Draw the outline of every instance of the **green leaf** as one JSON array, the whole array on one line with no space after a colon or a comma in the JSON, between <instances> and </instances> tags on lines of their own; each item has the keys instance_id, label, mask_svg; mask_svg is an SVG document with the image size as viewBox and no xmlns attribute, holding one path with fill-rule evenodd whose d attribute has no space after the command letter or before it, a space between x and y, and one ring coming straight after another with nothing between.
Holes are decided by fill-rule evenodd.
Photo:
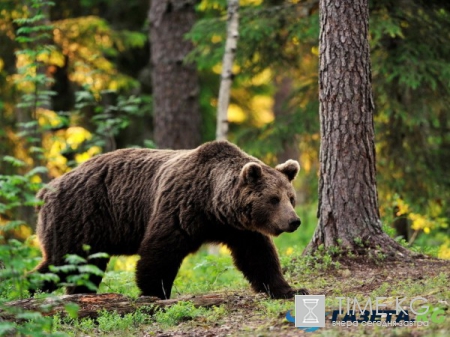
<instances>
[{"instance_id":1,"label":"green leaf","mask_svg":"<svg viewBox=\"0 0 450 337\"><path fill-rule=\"evenodd\" d=\"M88 259L91 260L89 259L104 258L109 258L110 256L109 254L101 252L97 253L94 254L90 255L89 255Z\"/></svg>"},{"instance_id":2,"label":"green leaf","mask_svg":"<svg viewBox=\"0 0 450 337\"><path fill-rule=\"evenodd\" d=\"M104 272L100 269L97 266L88 264L89 265L83 265L78 267L79 272L81 273L94 274L92 275L103 276L104 274Z\"/></svg>"},{"instance_id":3,"label":"green leaf","mask_svg":"<svg viewBox=\"0 0 450 337\"><path fill-rule=\"evenodd\" d=\"M46 167L40 166L38 166L34 168L27 173L26 172L25 177L29 178L37 174L44 174L48 173L48 169Z\"/></svg>"},{"instance_id":4,"label":"green leaf","mask_svg":"<svg viewBox=\"0 0 450 337\"><path fill-rule=\"evenodd\" d=\"M67 273L78 270L76 265L69 264L71 265L55 266L51 265L49 268L51 272L57 273L60 272Z\"/></svg>"},{"instance_id":5,"label":"green leaf","mask_svg":"<svg viewBox=\"0 0 450 337\"><path fill-rule=\"evenodd\" d=\"M73 265L77 265L80 264L88 262L83 258L77 255L73 254L67 254L65 258L66 262Z\"/></svg>"},{"instance_id":6,"label":"green leaf","mask_svg":"<svg viewBox=\"0 0 450 337\"><path fill-rule=\"evenodd\" d=\"M11 156L7 155L3 157L3 161L7 162L11 164L16 167L22 167L26 165L23 161Z\"/></svg>"},{"instance_id":7,"label":"green leaf","mask_svg":"<svg viewBox=\"0 0 450 337\"><path fill-rule=\"evenodd\" d=\"M34 320L39 319L43 317L41 313L39 312L33 312L29 311L31 312L26 312L17 314L16 317L18 319Z\"/></svg>"},{"instance_id":8,"label":"green leaf","mask_svg":"<svg viewBox=\"0 0 450 337\"><path fill-rule=\"evenodd\" d=\"M78 316L79 308L80 308L78 304L74 303L68 303L64 305L64 307L69 316L73 319L77 318Z\"/></svg>"},{"instance_id":9,"label":"green leaf","mask_svg":"<svg viewBox=\"0 0 450 337\"><path fill-rule=\"evenodd\" d=\"M16 324L11 322L5 321L1 321L0 324L0 335L3 336L7 336L8 334L9 333L15 330Z\"/></svg>"}]
</instances>

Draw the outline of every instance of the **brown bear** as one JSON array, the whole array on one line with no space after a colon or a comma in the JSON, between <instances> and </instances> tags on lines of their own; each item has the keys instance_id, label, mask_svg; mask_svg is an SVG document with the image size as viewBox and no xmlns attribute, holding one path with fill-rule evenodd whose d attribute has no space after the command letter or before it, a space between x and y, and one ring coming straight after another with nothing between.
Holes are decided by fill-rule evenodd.
<instances>
[{"instance_id":1,"label":"brown bear","mask_svg":"<svg viewBox=\"0 0 450 337\"><path fill-rule=\"evenodd\" d=\"M90 245L89 254L104 252L110 255L141 255L137 265L136 281L143 295L169 299L173 282L184 258L205 243L223 243L230 249L235 265L241 270L256 292L265 292L274 298L288 298L305 290L294 291L283 277L275 247L270 236L276 236L283 232L294 232L301 223L295 212L295 194L291 182L296 176L300 168L297 161L291 160L272 168L226 141L214 141L192 150L123 149L97 156L87 161L72 171L54 180L37 194L44 202L39 212L37 232L43 250L43 260L36 270L41 273L48 273L50 265L63 265L66 253L84 256L83 245ZM101 258L92 262L104 271L109 259ZM67 289L68 293L91 292L85 287L78 286ZM52 291L57 287L54 283L46 282L41 290ZM92 276L91 281L98 286L102 277Z\"/></svg>"}]
</instances>

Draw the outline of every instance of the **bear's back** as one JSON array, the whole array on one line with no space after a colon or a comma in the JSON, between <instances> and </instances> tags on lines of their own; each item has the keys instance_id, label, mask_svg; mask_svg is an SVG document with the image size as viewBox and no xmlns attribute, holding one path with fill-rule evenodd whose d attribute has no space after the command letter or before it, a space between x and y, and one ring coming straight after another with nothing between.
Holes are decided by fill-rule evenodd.
<instances>
[{"instance_id":1,"label":"bear's back","mask_svg":"<svg viewBox=\"0 0 450 337\"><path fill-rule=\"evenodd\" d=\"M179 155L180 151L140 149L123 149L97 156L89 160L70 172L54 180L38 193L38 197L44 201L45 205L41 206L37 231L39 237L45 241L57 239L61 245L70 245L74 242L80 241L93 247L98 251L105 251L111 254L131 254L135 251L127 251L128 247L138 247L146 228L151 214L154 190L158 180L157 171L162 164ZM58 234L61 238L44 238ZM126 242L122 241L126 237ZM104 248L103 243L107 244Z\"/></svg>"}]
</instances>

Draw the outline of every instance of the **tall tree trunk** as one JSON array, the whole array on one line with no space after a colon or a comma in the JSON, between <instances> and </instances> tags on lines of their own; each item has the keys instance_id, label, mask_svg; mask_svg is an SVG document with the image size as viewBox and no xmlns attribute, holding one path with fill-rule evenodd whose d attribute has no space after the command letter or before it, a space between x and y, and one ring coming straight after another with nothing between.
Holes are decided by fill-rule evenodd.
<instances>
[{"instance_id":1,"label":"tall tree trunk","mask_svg":"<svg viewBox=\"0 0 450 337\"><path fill-rule=\"evenodd\" d=\"M363 255L369 253L382 254L390 258L397 258L405 256L409 253L382 231L377 197L373 117L374 105L372 96L370 54L368 39L368 25L369 19L368 0L342 0L338 2L330 0L320 0L320 57L319 90L321 134L318 226L306 252L310 252L322 245L326 248L333 246L340 246L349 251Z\"/></svg>"},{"instance_id":2,"label":"tall tree trunk","mask_svg":"<svg viewBox=\"0 0 450 337\"><path fill-rule=\"evenodd\" d=\"M221 80L218 99L217 121L216 128L216 140L223 140L227 139L228 129L228 117L227 113L229 104L231 86L233 77L232 68L237 46L237 42L239 35L238 26L239 22L238 18L239 0L228 0L227 21L227 33L225 47L225 51L222 64Z\"/></svg>"},{"instance_id":3,"label":"tall tree trunk","mask_svg":"<svg viewBox=\"0 0 450 337\"><path fill-rule=\"evenodd\" d=\"M185 63L185 57L192 49L192 43L183 37L192 27L195 21L195 12L194 8L195 0L155 0L151 2L149 17L150 21L150 33L154 112L154 135L156 144L161 148L169 148L176 149L193 148L199 145L201 141L201 119L198 101L199 88L197 71L194 65Z\"/></svg>"}]
</instances>

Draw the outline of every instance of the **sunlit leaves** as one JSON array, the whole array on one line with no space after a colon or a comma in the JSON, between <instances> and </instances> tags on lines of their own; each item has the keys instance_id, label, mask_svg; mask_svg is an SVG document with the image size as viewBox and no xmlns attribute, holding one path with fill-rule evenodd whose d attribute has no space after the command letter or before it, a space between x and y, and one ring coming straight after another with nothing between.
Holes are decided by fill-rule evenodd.
<instances>
[{"instance_id":1,"label":"sunlit leaves","mask_svg":"<svg viewBox=\"0 0 450 337\"><path fill-rule=\"evenodd\" d=\"M142 47L147 40L146 35L140 32L122 31L115 32L104 19L94 16L87 17L71 18L54 22L54 40L64 55L68 56L70 60L70 76L71 80L82 85L87 85L94 91L98 93L103 90L112 89L118 90L122 88L127 88L137 85L135 80L117 71L114 62L110 59L117 56L119 52L132 48Z\"/></svg>"}]
</instances>

